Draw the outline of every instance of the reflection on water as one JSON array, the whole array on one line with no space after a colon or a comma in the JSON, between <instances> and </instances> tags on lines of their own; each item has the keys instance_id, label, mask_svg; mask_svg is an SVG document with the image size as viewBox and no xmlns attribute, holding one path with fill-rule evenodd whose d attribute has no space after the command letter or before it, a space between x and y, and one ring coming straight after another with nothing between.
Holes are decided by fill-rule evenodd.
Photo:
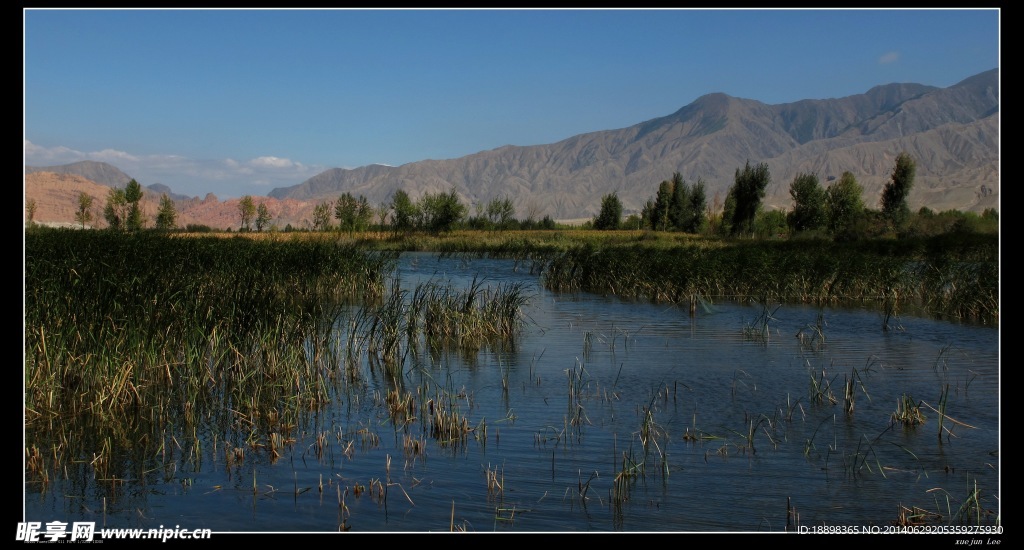
<instances>
[{"instance_id":1,"label":"reflection on water","mask_svg":"<svg viewBox=\"0 0 1024 550\"><path fill-rule=\"evenodd\" d=\"M900 510L918 510L930 522L994 524L999 510L999 330L914 317L899 318L901 330L883 332L880 312L771 304L704 303L691 318L688 309L584 294L564 295L544 291L536 277L509 261L406 254L397 273L405 290L430 280L448 285L528 283L531 301L523 308L525 322L513 349L483 350L476 354L409 354L404 368L404 387L423 390L414 411L428 398L443 395L471 429L464 441L431 438L422 417L397 425L384 404L391 385L379 376L337 395L327 408L309 412L273 457L266 445L251 446L241 460L230 460L212 434L198 434L200 448L168 448L164 455L127 457L140 464L138 477L111 482L78 474L26 486L27 521L96 521L99 526L211 528L215 531L450 531L782 531L797 525L888 525L900 519ZM903 399L918 406L925 423L908 427L892 418Z\"/></svg>"}]
</instances>

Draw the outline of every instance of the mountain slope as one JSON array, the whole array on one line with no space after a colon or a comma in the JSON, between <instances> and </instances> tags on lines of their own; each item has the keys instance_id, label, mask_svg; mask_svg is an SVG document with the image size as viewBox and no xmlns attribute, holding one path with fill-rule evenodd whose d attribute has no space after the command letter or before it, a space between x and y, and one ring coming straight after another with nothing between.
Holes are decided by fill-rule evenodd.
<instances>
[{"instance_id":1,"label":"mountain slope","mask_svg":"<svg viewBox=\"0 0 1024 550\"><path fill-rule=\"evenodd\" d=\"M917 181L909 199L912 209L925 205L937 210L952 208L979 211L998 203L998 70L989 70L947 88L910 84L887 84L850 97L771 105L718 93L705 95L672 114L625 128L577 135L548 145L508 146L455 159L418 161L397 167L376 166L328 170L296 186L274 189L269 197L316 201L333 199L344 192L365 195L373 205L389 201L395 190L404 189L413 197L454 188L466 203L481 204L505 194L515 201L518 217L550 215L555 218L589 217L597 213L602 195L617 192L627 212L636 211L656 192L658 184L678 170L687 181L703 180L710 198L725 195L737 170L747 162L768 162L774 181L764 202L777 207L789 207L788 184L799 171L817 172L824 186L828 178L851 170L865 188L865 202L874 205L897 153L906 148L918 162ZM949 198L941 190L949 186Z\"/></svg>"}]
</instances>

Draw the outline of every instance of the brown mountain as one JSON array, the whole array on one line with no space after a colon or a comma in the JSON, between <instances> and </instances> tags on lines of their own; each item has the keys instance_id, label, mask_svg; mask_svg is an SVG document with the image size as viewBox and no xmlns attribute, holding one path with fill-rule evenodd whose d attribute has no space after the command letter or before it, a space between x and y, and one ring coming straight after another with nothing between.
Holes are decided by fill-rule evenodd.
<instances>
[{"instance_id":1,"label":"brown mountain","mask_svg":"<svg viewBox=\"0 0 1024 550\"><path fill-rule=\"evenodd\" d=\"M718 93L705 95L675 113L626 128L582 134L549 145L507 146L454 159L415 162L397 167L374 165L353 169L332 168L296 186L273 189L269 197L316 201L333 199L343 192L366 196L372 205L388 201L396 190L404 189L414 198L428 192L446 191L454 187L466 203L478 205L505 194L515 201L519 217L549 215L557 219L589 217L597 213L603 195L616 191L627 212L637 212L655 193L659 184L678 170L689 183L702 178L709 198L724 197L744 163L768 162L773 181L764 202L770 207L789 208L789 184L799 172L817 173L823 184L849 169L865 188L865 202L875 207L898 152L906 150L918 161L915 185L908 200L910 206L982 212L986 207L998 208L999 173L998 70L993 69L944 89L916 84L889 84L849 97L771 105Z\"/></svg>"}]
</instances>

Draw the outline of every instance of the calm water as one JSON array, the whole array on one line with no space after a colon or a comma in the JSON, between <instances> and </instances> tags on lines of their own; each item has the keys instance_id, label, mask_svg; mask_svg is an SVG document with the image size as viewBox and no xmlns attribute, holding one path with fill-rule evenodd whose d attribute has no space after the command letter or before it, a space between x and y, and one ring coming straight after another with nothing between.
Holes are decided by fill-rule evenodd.
<instances>
[{"instance_id":1,"label":"calm water","mask_svg":"<svg viewBox=\"0 0 1024 550\"><path fill-rule=\"evenodd\" d=\"M371 376L359 391L349 389L326 408L308 415L279 459L249 448L243 461L229 463L205 433L203 449L169 457L141 457L149 474L114 485L79 476L52 480L46 490L26 485L27 521L97 521L97 526L210 528L217 532L335 532L343 525L353 532L496 531L509 532L626 531L738 532L786 530L788 505L800 525L889 525L897 519L901 505L943 515L942 524L979 520L958 518L958 511L976 487L990 526L999 512L1000 483L999 430L999 330L908 316L898 318L900 330L882 331L882 316L876 311L771 305L765 333L761 305L706 303L691 317L686 309L584 294L555 294L542 289L535 275L504 260L441 258L428 254L408 254L401 259L398 272L405 289L426 281L467 285L476 277L486 286L512 281L531 285L524 326L514 350L484 350L472 357L445 353L405 367L407 388L438 387L457 395L459 410L476 430L461 444L438 444L420 422L396 428L380 403L390 387ZM920 404L925 423L908 429L890 419L903 395ZM938 404L948 383L946 433L939 441ZM854 413L844 412L844 383L854 381ZM402 444L406 434L425 443L421 452L407 452ZM329 434L323 453L314 453L318 434Z\"/></svg>"}]
</instances>

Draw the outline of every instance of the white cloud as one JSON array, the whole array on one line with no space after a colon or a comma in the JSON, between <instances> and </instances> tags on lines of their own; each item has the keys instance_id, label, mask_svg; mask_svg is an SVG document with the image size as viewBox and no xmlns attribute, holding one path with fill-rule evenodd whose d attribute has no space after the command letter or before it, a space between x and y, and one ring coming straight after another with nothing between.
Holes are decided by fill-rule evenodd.
<instances>
[{"instance_id":1,"label":"white cloud","mask_svg":"<svg viewBox=\"0 0 1024 550\"><path fill-rule=\"evenodd\" d=\"M251 160L249 163L254 166L268 168L289 168L296 165L289 159L270 156L262 156Z\"/></svg>"},{"instance_id":2,"label":"white cloud","mask_svg":"<svg viewBox=\"0 0 1024 550\"><path fill-rule=\"evenodd\" d=\"M113 164L120 162L137 162L139 158L125 152L111 149L105 149L101 151L90 153L88 155L90 159L102 162L107 162Z\"/></svg>"},{"instance_id":3,"label":"white cloud","mask_svg":"<svg viewBox=\"0 0 1024 550\"><path fill-rule=\"evenodd\" d=\"M887 64L896 62L899 60L900 56L899 52L892 51L894 52L888 52L884 54L879 58L878 62L881 64Z\"/></svg>"},{"instance_id":4,"label":"white cloud","mask_svg":"<svg viewBox=\"0 0 1024 550\"><path fill-rule=\"evenodd\" d=\"M209 192L226 196L263 193L267 187L286 187L298 184L328 168L320 166L307 166L284 157L262 156L243 162L231 158L215 159L197 159L171 154L136 155L123 151L108 149L92 152L83 152L60 146L49 148L37 145L28 140L24 140L25 164L29 166L54 166L86 160L94 160L109 163L145 185L160 183L167 185L177 193L201 196Z\"/></svg>"},{"instance_id":5,"label":"white cloud","mask_svg":"<svg viewBox=\"0 0 1024 550\"><path fill-rule=\"evenodd\" d=\"M28 140L24 140L24 144L25 164L32 166L49 166L72 163L87 159L83 152L76 151L66 147L60 146L52 148L47 148L40 146L34 144Z\"/></svg>"}]
</instances>

